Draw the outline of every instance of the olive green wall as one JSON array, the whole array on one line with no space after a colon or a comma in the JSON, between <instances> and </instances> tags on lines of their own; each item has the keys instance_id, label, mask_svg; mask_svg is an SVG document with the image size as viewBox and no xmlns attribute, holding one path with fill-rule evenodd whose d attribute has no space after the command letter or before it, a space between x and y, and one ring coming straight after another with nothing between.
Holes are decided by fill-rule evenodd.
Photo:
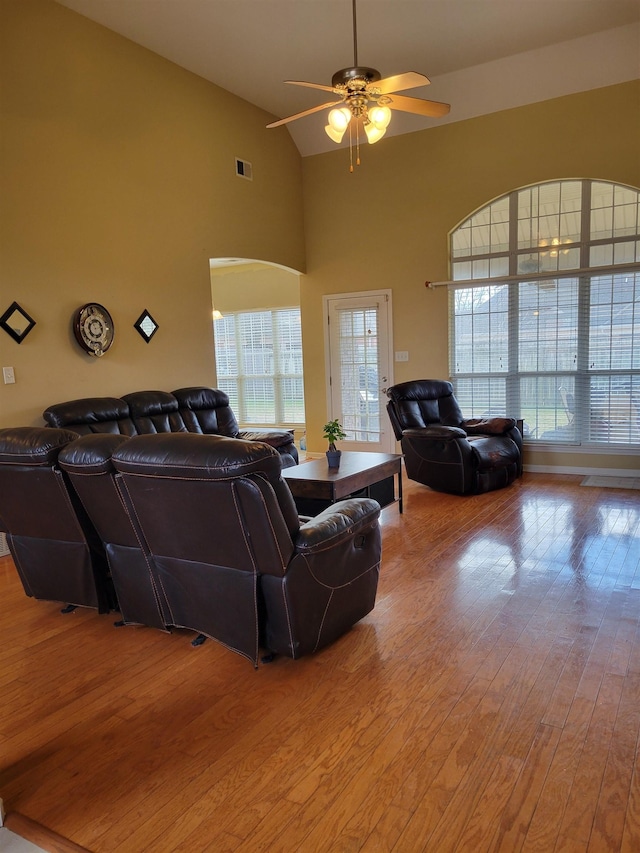
<instances>
[{"instance_id":1,"label":"olive green wall","mask_svg":"<svg viewBox=\"0 0 640 853\"><path fill-rule=\"evenodd\" d=\"M447 234L477 207L516 187L557 178L590 177L640 186L640 83L636 81L420 131L361 148L362 165L350 174L346 149L301 160L286 130L267 131L268 114L50 0L0 0L1 159L0 164L0 313L15 299L38 323L20 346L0 331L0 366L14 366L17 384L0 386L0 425L41 423L40 413L48 403L78 397L214 382L209 257L252 257L309 273L300 279L309 449L322 451L321 426L326 421L322 296L329 293L388 288L393 289L394 349L409 350L409 363L395 365L396 382L416 376L447 376L447 289L427 290L424 281L448 279ZM104 303L116 320L116 341L101 360L82 353L72 336L71 317L88 300ZM528 452L528 465L637 467L635 459ZM145 307L161 327L148 345L131 326ZM253 162L253 182L235 176L235 156Z\"/></svg>"},{"instance_id":2,"label":"olive green wall","mask_svg":"<svg viewBox=\"0 0 640 853\"><path fill-rule=\"evenodd\" d=\"M170 389L186 385L215 383L211 318L209 257L232 256L259 258L303 271L305 265L302 214L301 159L288 134L265 129L271 116L240 99L50 0L0 0L1 157L0 171L0 314L15 299L38 323L20 346L0 330L0 366L14 366L16 385L0 385L0 426L42 423L40 414L49 403L93 395L117 395L142 388ZM84 354L73 338L71 318L77 308L90 300L104 304L115 318L115 345L102 359ZM159 323L159 331L147 345L132 326L145 307ZM235 156L253 163L253 182L235 176Z\"/></svg>"},{"instance_id":3,"label":"olive green wall","mask_svg":"<svg viewBox=\"0 0 640 853\"><path fill-rule=\"evenodd\" d=\"M349 152L343 149L303 159L307 262L307 272L300 291L304 341L308 444L310 451L322 450L321 426L326 421L325 396L311 391L324 387L322 296L329 293L388 288L393 289L394 349L409 351L409 362L395 364L395 380L449 376L447 288L427 289L424 281L448 280L448 233L479 206L517 187L551 179L588 177L640 186L640 82L635 81L446 125L383 140L378 145L361 147L361 165L349 173ZM583 457L553 455L555 466L608 467L640 467L639 460L617 456ZM549 457L528 452L528 465L550 464Z\"/></svg>"}]
</instances>

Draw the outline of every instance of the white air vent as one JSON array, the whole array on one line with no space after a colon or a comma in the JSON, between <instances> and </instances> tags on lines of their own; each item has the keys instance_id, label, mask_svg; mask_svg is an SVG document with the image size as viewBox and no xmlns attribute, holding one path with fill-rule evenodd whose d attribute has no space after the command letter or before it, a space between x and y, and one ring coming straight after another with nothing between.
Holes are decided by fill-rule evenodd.
<instances>
[{"instance_id":1,"label":"white air vent","mask_svg":"<svg viewBox=\"0 0 640 853\"><path fill-rule=\"evenodd\" d=\"M240 177L242 177L248 180L252 180L252 165L250 162L242 160L243 159L236 158L236 174Z\"/></svg>"}]
</instances>

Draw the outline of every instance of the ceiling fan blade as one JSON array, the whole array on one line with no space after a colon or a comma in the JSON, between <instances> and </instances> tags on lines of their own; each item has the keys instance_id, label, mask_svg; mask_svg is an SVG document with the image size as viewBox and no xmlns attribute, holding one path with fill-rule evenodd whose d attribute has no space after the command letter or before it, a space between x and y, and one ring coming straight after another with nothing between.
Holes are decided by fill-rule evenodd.
<instances>
[{"instance_id":1,"label":"ceiling fan blade","mask_svg":"<svg viewBox=\"0 0 640 853\"><path fill-rule=\"evenodd\" d=\"M450 110L450 105L445 103L398 95L389 95L390 101L388 106L393 109L430 117L441 117L448 114Z\"/></svg>"},{"instance_id":2,"label":"ceiling fan blade","mask_svg":"<svg viewBox=\"0 0 640 853\"><path fill-rule=\"evenodd\" d=\"M318 89L325 91L331 92L335 92L334 88L330 86L310 82L302 81L286 80L285 83L307 87Z\"/></svg>"},{"instance_id":3,"label":"ceiling fan blade","mask_svg":"<svg viewBox=\"0 0 640 853\"><path fill-rule=\"evenodd\" d=\"M379 89L382 94L386 94L418 87L430 84L430 80L426 76L416 72L407 72L402 74L397 75L380 80L371 84L372 88Z\"/></svg>"},{"instance_id":4,"label":"ceiling fan blade","mask_svg":"<svg viewBox=\"0 0 640 853\"><path fill-rule=\"evenodd\" d=\"M319 105L298 113L276 121L267 125L267 128L272 128L277 127L292 121L314 113L329 107L336 106L344 102L341 100L329 102Z\"/></svg>"}]
</instances>

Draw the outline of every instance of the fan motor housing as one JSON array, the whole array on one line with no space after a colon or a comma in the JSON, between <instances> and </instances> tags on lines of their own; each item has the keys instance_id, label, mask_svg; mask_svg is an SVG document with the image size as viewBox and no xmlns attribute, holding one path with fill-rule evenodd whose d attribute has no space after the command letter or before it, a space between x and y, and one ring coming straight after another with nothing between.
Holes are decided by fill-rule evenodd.
<instances>
[{"instance_id":1,"label":"fan motor housing","mask_svg":"<svg viewBox=\"0 0 640 853\"><path fill-rule=\"evenodd\" d=\"M350 83L362 80L366 85L377 81L381 79L380 72L372 68L361 66L354 66L337 71L332 78L332 87L344 87L349 88Z\"/></svg>"}]
</instances>

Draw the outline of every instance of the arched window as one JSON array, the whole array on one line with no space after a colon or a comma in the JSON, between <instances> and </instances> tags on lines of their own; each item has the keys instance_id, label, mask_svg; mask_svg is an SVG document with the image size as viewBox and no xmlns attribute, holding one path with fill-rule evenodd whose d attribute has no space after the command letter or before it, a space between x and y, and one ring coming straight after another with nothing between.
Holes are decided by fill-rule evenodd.
<instances>
[{"instance_id":1,"label":"arched window","mask_svg":"<svg viewBox=\"0 0 640 853\"><path fill-rule=\"evenodd\" d=\"M640 193L636 188L587 179L554 181L515 190L480 209L454 229L450 236L451 275L450 298L450 369L457 396L467 417L505 411L525 421L525 437L535 442L626 446L640 446Z\"/></svg>"}]
</instances>

